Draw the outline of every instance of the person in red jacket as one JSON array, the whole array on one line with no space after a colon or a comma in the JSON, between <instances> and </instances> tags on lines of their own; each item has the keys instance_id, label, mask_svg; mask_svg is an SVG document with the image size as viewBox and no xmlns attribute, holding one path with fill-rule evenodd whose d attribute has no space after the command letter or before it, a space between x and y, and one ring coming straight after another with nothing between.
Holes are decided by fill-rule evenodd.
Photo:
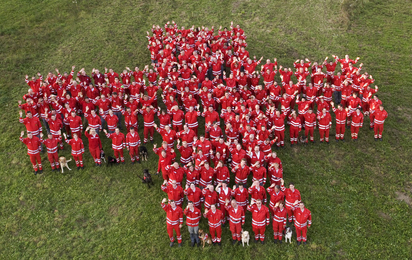
<instances>
[{"instance_id":1,"label":"person in red jacket","mask_svg":"<svg viewBox=\"0 0 412 260\"><path fill-rule=\"evenodd\" d=\"M248 191L245 187L244 189L244 184L240 183L238 184L233 186L232 193L232 197L236 200L238 205L243 208L243 211L246 212L247 206L249 202L249 196Z\"/></svg>"},{"instance_id":2,"label":"person in red jacket","mask_svg":"<svg viewBox=\"0 0 412 260\"><path fill-rule=\"evenodd\" d=\"M58 145L61 140L54 138L52 134L48 134L48 139L43 139L43 133L40 133L40 141L46 146L47 150L48 158L51 165L52 170L53 172L56 168L58 170L60 167L58 155Z\"/></svg>"},{"instance_id":3,"label":"person in red jacket","mask_svg":"<svg viewBox=\"0 0 412 260\"><path fill-rule=\"evenodd\" d=\"M215 190L219 195L218 201L219 200L220 209L222 212L223 215L222 224L224 228L226 221L228 217L228 214L226 210L225 205L226 200L230 200L232 195L232 190L227 186L227 182L225 181L218 183Z\"/></svg>"},{"instance_id":4,"label":"person in red jacket","mask_svg":"<svg viewBox=\"0 0 412 260\"><path fill-rule=\"evenodd\" d=\"M301 121L299 117L297 117L296 112L297 111L293 110L292 111L288 118L289 118L290 124L290 134L291 146L294 146L292 145L297 144L298 140L299 133L301 129L302 126Z\"/></svg>"},{"instance_id":5,"label":"person in red jacket","mask_svg":"<svg viewBox=\"0 0 412 260\"><path fill-rule=\"evenodd\" d=\"M53 110L49 120L47 112L46 114L46 120L49 126L50 130L50 132L53 136L53 138L55 138L59 140L60 151L61 150L63 150L63 144L61 140L61 130L63 125L61 119L61 117L53 113L57 113L56 112L55 110Z\"/></svg>"},{"instance_id":6,"label":"person in red jacket","mask_svg":"<svg viewBox=\"0 0 412 260\"><path fill-rule=\"evenodd\" d=\"M384 110L384 106L382 105L380 105L378 110L375 111L374 122L374 137L376 142L379 138L379 140L382 141L382 134L384 126L385 119L388 117L388 113Z\"/></svg>"},{"instance_id":7,"label":"person in red jacket","mask_svg":"<svg viewBox=\"0 0 412 260\"><path fill-rule=\"evenodd\" d=\"M83 141L79 138L78 137L76 133L73 134L73 138L71 139L67 139L67 137L66 133L63 133L64 139L65 137L65 142L69 144L72 148L72 149L71 153L76 163L77 169L84 169L83 158L82 156L84 152L84 148Z\"/></svg>"},{"instance_id":8,"label":"person in red jacket","mask_svg":"<svg viewBox=\"0 0 412 260\"><path fill-rule=\"evenodd\" d=\"M76 134L77 134L78 138L81 138L81 131L83 130L83 126L81 117L76 115L76 113L75 111L71 111L70 117L67 113L65 116L65 117L64 121L69 123L71 135Z\"/></svg>"},{"instance_id":9,"label":"person in red jacket","mask_svg":"<svg viewBox=\"0 0 412 260\"><path fill-rule=\"evenodd\" d=\"M294 210L298 207L298 205L301 200L301 196L299 190L295 189L295 187L293 183L289 183L289 188L285 188L283 179L281 179L281 189L283 193L284 191L285 197L286 209L288 217L288 221L291 222L293 221Z\"/></svg>"},{"instance_id":10,"label":"person in red jacket","mask_svg":"<svg viewBox=\"0 0 412 260\"><path fill-rule=\"evenodd\" d=\"M146 144L148 140L148 135L150 138L150 142L154 143L153 142L154 126L154 116L157 110L151 106L149 107L143 107L140 111L140 112L143 116L144 122L144 143Z\"/></svg>"},{"instance_id":11,"label":"person in red jacket","mask_svg":"<svg viewBox=\"0 0 412 260\"><path fill-rule=\"evenodd\" d=\"M172 180L169 184L167 180L164 180L163 184L161 185L161 189L168 195L169 201L173 200L176 204L177 206L181 207L183 202L184 194L183 188L177 184L176 180Z\"/></svg>"},{"instance_id":12,"label":"person in red jacket","mask_svg":"<svg viewBox=\"0 0 412 260\"><path fill-rule=\"evenodd\" d=\"M351 136L354 141L357 141L359 130L363 125L363 121L364 117L359 108L358 108L354 111L356 112L349 112L348 116L350 116L352 120L351 123Z\"/></svg>"},{"instance_id":13,"label":"person in red jacket","mask_svg":"<svg viewBox=\"0 0 412 260\"><path fill-rule=\"evenodd\" d=\"M247 161L246 159L242 159L240 165L239 163L236 167L232 168L235 173L235 183L237 184L241 184L239 183L245 184L247 183L247 179L250 173L250 169L247 165Z\"/></svg>"},{"instance_id":14,"label":"person in red jacket","mask_svg":"<svg viewBox=\"0 0 412 260\"><path fill-rule=\"evenodd\" d=\"M33 116L31 111L27 111L26 116L27 117L23 119L22 116L22 111L19 111L19 116L20 114L19 121L19 122L25 125L27 132L38 138L40 140L40 136L39 135L41 131L42 133L42 127L39 118ZM42 147L41 142L39 142L39 151L42 151Z\"/></svg>"},{"instance_id":15,"label":"person in red jacket","mask_svg":"<svg viewBox=\"0 0 412 260\"><path fill-rule=\"evenodd\" d=\"M226 199L225 204L225 208L228 213L229 216L230 230L232 234L232 244L234 245L238 240L238 245L242 244L241 243L241 236L240 236L242 229L242 227L245 223L245 213L242 207L238 205L237 201L234 199L231 200L230 205L229 204L230 199Z\"/></svg>"},{"instance_id":16,"label":"person in red jacket","mask_svg":"<svg viewBox=\"0 0 412 260\"><path fill-rule=\"evenodd\" d=\"M176 235L179 247L181 247L182 240L180 228L181 230L183 223L183 212L182 208L177 206L175 202L176 201L170 200L168 205L167 203L166 205L167 200L168 199L164 198L161 203L161 207L166 213L167 232L169 236L170 240L170 247L174 246L174 242L173 229L176 233Z\"/></svg>"},{"instance_id":17,"label":"person in red jacket","mask_svg":"<svg viewBox=\"0 0 412 260\"><path fill-rule=\"evenodd\" d=\"M283 201L279 201L274 205L273 216L273 223L274 237L274 241L275 245L279 239L279 243L283 243L282 242L283 231L286 226L286 211L284 208L284 203Z\"/></svg>"},{"instance_id":18,"label":"person in red jacket","mask_svg":"<svg viewBox=\"0 0 412 260\"><path fill-rule=\"evenodd\" d=\"M169 125L166 125L164 129L159 128L156 123L155 125L154 123L154 127L159 134L161 135L164 142L167 142L168 146L168 147L173 148L174 146L174 142L177 138L176 135L176 131L171 129Z\"/></svg>"},{"instance_id":19,"label":"person in red jacket","mask_svg":"<svg viewBox=\"0 0 412 260\"><path fill-rule=\"evenodd\" d=\"M115 128L115 133L108 133L105 129L103 130L106 135L106 137L111 139L112 141L112 148L114 151L114 157L115 157L118 164L119 164L121 161L123 165L125 163L124 159L123 150L125 147L125 142L126 140L124 134L120 132L119 128Z\"/></svg>"},{"instance_id":20,"label":"person in red jacket","mask_svg":"<svg viewBox=\"0 0 412 260\"><path fill-rule=\"evenodd\" d=\"M190 236L191 240L191 248L192 246L193 248L196 243L200 248L200 240L198 234L199 227L199 223L201 216L201 210L196 207L194 207L194 203L193 202L189 200L188 203L187 208L183 211L184 215L186 215L186 222Z\"/></svg>"},{"instance_id":21,"label":"person in red jacket","mask_svg":"<svg viewBox=\"0 0 412 260\"><path fill-rule=\"evenodd\" d=\"M136 160L138 164L139 162L140 164L139 153L139 147L141 143L140 137L137 131L135 131L134 127L130 127L130 131L126 136L126 147L129 152L129 156L130 154L132 164L134 164Z\"/></svg>"},{"instance_id":22,"label":"person in red jacket","mask_svg":"<svg viewBox=\"0 0 412 260\"><path fill-rule=\"evenodd\" d=\"M255 181L251 184L253 185L248 189L248 191L251 196L252 200L256 200L255 201L259 199L260 200L264 203L266 203L267 199L266 191L264 187L258 182L260 181Z\"/></svg>"},{"instance_id":23,"label":"person in red jacket","mask_svg":"<svg viewBox=\"0 0 412 260\"><path fill-rule=\"evenodd\" d=\"M196 186L194 182L189 183L191 184L186 183L186 188L184 191L184 193L187 197L188 201L189 201L193 202L194 206L200 210L201 210L201 204L202 196L202 191L197 187Z\"/></svg>"},{"instance_id":24,"label":"person in red jacket","mask_svg":"<svg viewBox=\"0 0 412 260\"><path fill-rule=\"evenodd\" d=\"M296 231L297 239L297 245L300 245L302 240L304 245L306 244L307 240L307 228L311 227L312 222L311 213L307 208L306 209L303 202L299 202L299 209L298 207L295 211L295 216L294 214L295 223L294 221Z\"/></svg>"},{"instance_id":25,"label":"person in red jacket","mask_svg":"<svg viewBox=\"0 0 412 260\"><path fill-rule=\"evenodd\" d=\"M306 143L308 143L309 138L311 142L314 143L314 130L316 127L316 114L314 113L313 112L312 108L309 108L307 112L304 114L305 122L305 129Z\"/></svg>"},{"instance_id":26,"label":"person in red jacket","mask_svg":"<svg viewBox=\"0 0 412 260\"><path fill-rule=\"evenodd\" d=\"M329 112L328 113L326 108L322 108L322 113L318 115L318 121L320 137L320 141L321 143L325 140L328 145L329 143L329 132L331 124L331 116Z\"/></svg>"},{"instance_id":27,"label":"person in red jacket","mask_svg":"<svg viewBox=\"0 0 412 260\"><path fill-rule=\"evenodd\" d=\"M185 141L186 141L188 146L190 147L194 146L193 145L194 138L198 135L187 125L189 124L185 124L184 127L185 128L181 131L176 133L176 137L182 139L182 144L184 140Z\"/></svg>"},{"instance_id":28,"label":"person in red jacket","mask_svg":"<svg viewBox=\"0 0 412 260\"><path fill-rule=\"evenodd\" d=\"M274 126L271 128L274 128L275 132L275 136L277 137L277 144L276 142L277 147L284 147L284 137L285 127L285 123L284 121L287 114L287 111L286 111L282 113L279 111L275 111L276 115L274 118Z\"/></svg>"},{"instance_id":29,"label":"person in red jacket","mask_svg":"<svg viewBox=\"0 0 412 260\"><path fill-rule=\"evenodd\" d=\"M253 231L255 234L255 243L256 243L260 240L263 245L264 243L266 226L270 225L269 224L270 216L269 210L266 206L262 204L262 200L258 199L256 200L252 199L250 204L247 208L248 211L252 212L252 225Z\"/></svg>"},{"instance_id":30,"label":"person in red jacket","mask_svg":"<svg viewBox=\"0 0 412 260\"><path fill-rule=\"evenodd\" d=\"M335 108L333 102L331 102L331 105L336 117L336 136L335 134L336 141L337 141L341 140L344 141L344 137L346 120L348 113L349 108L343 109L343 108L341 104L338 105L338 109Z\"/></svg>"},{"instance_id":31,"label":"person in red jacket","mask_svg":"<svg viewBox=\"0 0 412 260\"><path fill-rule=\"evenodd\" d=\"M212 240L213 245L219 244L217 245L221 246L221 235L222 233L221 224L223 217L221 210L217 209L215 204L210 205L210 210L206 208L204 213L203 216L208 219L209 230Z\"/></svg>"},{"instance_id":32,"label":"person in red jacket","mask_svg":"<svg viewBox=\"0 0 412 260\"><path fill-rule=\"evenodd\" d=\"M94 160L96 166L101 166L101 151L102 147L101 140L95 129L89 126L86 128L85 135L88 139L89 145L89 151L91 154Z\"/></svg>"},{"instance_id":33,"label":"person in red jacket","mask_svg":"<svg viewBox=\"0 0 412 260\"><path fill-rule=\"evenodd\" d=\"M24 131L21 132L20 141L22 142L26 145L28 150L27 153L29 155L31 163L32 163L34 171L34 174L37 175L37 173L42 173L43 171L41 162L41 158L39 152L39 147L41 143L38 137L35 136L34 137L32 133L28 132L27 137L28 138L23 138L24 134Z\"/></svg>"}]
</instances>

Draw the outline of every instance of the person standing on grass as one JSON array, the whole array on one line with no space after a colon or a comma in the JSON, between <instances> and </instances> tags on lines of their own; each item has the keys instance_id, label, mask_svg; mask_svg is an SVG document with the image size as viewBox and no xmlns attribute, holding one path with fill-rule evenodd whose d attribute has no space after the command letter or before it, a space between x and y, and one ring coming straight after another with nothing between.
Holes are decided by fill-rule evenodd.
<instances>
[{"instance_id":1,"label":"person standing on grass","mask_svg":"<svg viewBox=\"0 0 412 260\"><path fill-rule=\"evenodd\" d=\"M88 139L89 145L89 151L93 158L95 163L95 166L101 166L101 155L102 145L101 140L99 136L96 131L96 129L89 126L88 126L85 131L85 135ZM97 117L97 118L101 119L98 117Z\"/></svg>"},{"instance_id":2,"label":"person standing on grass","mask_svg":"<svg viewBox=\"0 0 412 260\"><path fill-rule=\"evenodd\" d=\"M67 139L67 137L66 133L63 133L64 138L66 143L68 143L72 148L71 155L72 153L73 159L74 159L78 170L80 169L84 169L83 161L83 157L82 156L84 152L84 147L83 142L78 136L75 132L73 135L73 138L71 139Z\"/></svg>"},{"instance_id":3,"label":"person standing on grass","mask_svg":"<svg viewBox=\"0 0 412 260\"><path fill-rule=\"evenodd\" d=\"M295 220L294 224L295 224L296 233L297 237L297 245L299 246L303 240L303 244L306 245L307 239L307 228L311 227L312 222L311 221L312 219L310 210L306 209L303 202L299 202L299 208L295 210L295 215L294 213Z\"/></svg>"},{"instance_id":4,"label":"person standing on grass","mask_svg":"<svg viewBox=\"0 0 412 260\"><path fill-rule=\"evenodd\" d=\"M192 201L188 201L188 203L187 208L183 211L184 215L186 215L186 224L187 224L190 235L191 241L191 248L192 246L193 248L196 243L200 248L200 240L198 234L199 227L199 223L201 216L202 215L200 210L196 207L194 207L194 203Z\"/></svg>"},{"instance_id":5,"label":"person standing on grass","mask_svg":"<svg viewBox=\"0 0 412 260\"><path fill-rule=\"evenodd\" d=\"M230 205L229 204L229 199L226 199L225 204L226 211L227 211L229 216L230 230L232 233L232 242L233 246L238 240L238 245L242 244L241 243L241 236L240 236L242 228L245 222L245 214L243 209L240 205L239 207L235 199L232 199Z\"/></svg>"},{"instance_id":6,"label":"person standing on grass","mask_svg":"<svg viewBox=\"0 0 412 260\"><path fill-rule=\"evenodd\" d=\"M375 114L374 119L374 137L376 142L379 138L379 140L382 141L382 134L384 126L385 119L388 117L388 113L384 110L384 106L382 105L380 105L378 110L377 110L373 113Z\"/></svg>"},{"instance_id":7,"label":"person standing on grass","mask_svg":"<svg viewBox=\"0 0 412 260\"><path fill-rule=\"evenodd\" d=\"M48 134L48 139L43 139L43 133L40 133L40 142L44 144L46 146L47 150L48 158L51 165L52 171L58 170L60 167L58 155L58 147L59 143L61 140L61 135L59 139L58 138L54 138L52 134Z\"/></svg>"},{"instance_id":8,"label":"person standing on grass","mask_svg":"<svg viewBox=\"0 0 412 260\"><path fill-rule=\"evenodd\" d=\"M264 243L266 226L270 225L269 224L270 215L269 210L266 206L262 204L262 200L258 199L256 200L252 198L250 205L246 209L252 213L252 223L253 231L255 235L255 243L256 243L260 240L263 245Z\"/></svg>"},{"instance_id":9,"label":"person standing on grass","mask_svg":"<svg viewBox=\"0 0 412 260\"><path fill-rule=\"evenodd\" d=\"M286 209L284 209L284 203L283 201L279 201L274 205L273 216L273 221L274 239L274 243L277 244L279 239L279 243L283 243L282 242L283 231L286 226ZM296 221L295 224L296 226Z\"/></svg>"},{"instance_id":10,"label":"person standing on grass","mask_svg":"<svg viewBox=\"0 0 412 260\"><path fill-rule=\"evenodd\" d=\"M113 133L108 133L105 128L104 130L103 130L107 137L108 139L109 137L112 141L112 148L114 151L114 157L115 157L118 164L121 162L123 165L125 162L123 153L123 149L126 147L125 142L126 140L124 134L120 132L119 128L115 128L115 132Z\"/></svg>"},{"instance_id":11,"label":"person standing on grass","mask_svg":"<svg viewBox=\"0 0 412 260\"><path fill-rule=\"evenodd\" d=\"M175 201L170 199L169 204L166 204L167 200L168 199L164 198L161 203L161 207L166 213L167 232L169 236L170 240L170 247L174 246L174 242L173 229L176 233L176 235L179 247L181 247L182 243L182 239L180 230L182 226L183 222L183 211L181 207L176 206Z\"/></svg>"},{"instance_id":12,"label":"person standing on grass","mask_svg":"<svg viewBox=\"0 0 412 260\"><path fill-rule=\"evenodd\" d=\"M298 204L301 200L301 195L299 191L300 190L295 189L295 187L293 183L289 183L289 188L285 188L283 179L281 179L281 190L285 195L285 199L286 209L288 217L288 221L291 222L293 221L294 210L297 208Z\"/></svg>"},{"instance_id":13,"label":"person standing on grass","mask_svg":"<svg viewBox=\"0 0 412 260\"><path fill-rule=\"evenodd\" d=\"M31 163L32 163L34 171L34 174L37 175L37 173L41 173L43 172L39 150L39 148L41 145L40 139L39 138L35 136L30 132L27 133L27 138L23 138L24 134L24 131L21 132L20 141L23 142L27 147L27 154L29 155Z\"/></svg>"},{"instance_id":14,"label":"person standing on grass","mask_svg":"<svg viewBox=\"0 0 412 260\"><path fill-rule=\"evenodd\" d=\"M223 216L222 212L218 209L217 209L215 204L210 205L210 210L206 208L204 213L203 216L208 219L209 231L212 239L213 245L219 244L217 245L221 246L221 235L222 233L221 224L223 217Z\"/></svg>"},{"instance_id":15,"label":"person standing on grass","mask_svg":"<svg viewBox=\"0 0 412 260\"><path fill-rule=\"evenodd\" d=\"M351 123L351 135L353 140L357 142L359 130L363 125L363 121L364 117L359 108L358 107L355 111L357 112L349 112L349 115L347 116L350 116L352 120Z\"/></svg>"}]
</instances>

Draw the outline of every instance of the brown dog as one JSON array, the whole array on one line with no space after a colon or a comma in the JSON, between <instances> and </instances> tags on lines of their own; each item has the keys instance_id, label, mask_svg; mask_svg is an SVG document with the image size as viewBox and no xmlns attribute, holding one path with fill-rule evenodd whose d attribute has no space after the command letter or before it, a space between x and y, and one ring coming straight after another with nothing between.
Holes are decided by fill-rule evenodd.
<instances>
[{"instance_id":1,"label":"brown dog","mask_svg":"<svg viewBox=\"0 0 412 260\"><path fill-rule=\"evenodd\" d=\"M71 170L68 166L68 161L69 163L72 159L67 160L66 158L62 156L63 157L59 157L59 161L61 168L63 174L63 167L67 167L70 171Z\"/></svg>"},{"instance_id":2,"label":"brown dog","mask_svg":"<svg viewBox=\"0 0 412 260\"><path fill-rule=\"evenodd\" d=\"M203 246L204 249L206 243L210 245L212 244L212 240L210 236L201 229L199 229L199 238L201 239Z\"/></svg>"}]
</instances>

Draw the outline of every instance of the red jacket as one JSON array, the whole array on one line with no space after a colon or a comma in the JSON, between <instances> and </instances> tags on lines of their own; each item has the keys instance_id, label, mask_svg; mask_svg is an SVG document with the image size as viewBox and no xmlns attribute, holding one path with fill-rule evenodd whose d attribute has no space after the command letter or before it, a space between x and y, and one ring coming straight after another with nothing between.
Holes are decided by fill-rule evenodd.
<instances>
[{"instance_id":1,"label":"red jacket","mask_svg":"<svg viewBox=\"0 0 412 260\"><path fill-rule=\"evenodd\" d=\"M73 139L66 139L66 143L68 143L72 148L71 154L74 155L79 155L84 153L84 147L83 142L79 137L76 141L73 137Z\"/></svg>"},{"instance_id":2,"label":"red jacket","mask_svg":"<svg viewBox=\"0 0 412 260\"><path fill-rule=\"evenodd\" d=\"M285 208L284 207L281 211L279 207L277 207L274 209L273 220L274 225L276 223L274 222L283 223L283 225L286 225L286 213L287 213Z\"/></svg>"},{"instance_id":3,"label":"red jacket","mask_svg":"<svg viewBox=\"0 0 412 260\"><path fill-rule=\"evenodd\" d=\"M89 134L86 130L85 135L88 139L89 145L89 149L97 149L97 148L101 149L102 147L101 139L100 138L98 134L93 135Z\"/></svg>"},{"instance_id":4,"label":"red jacket","mask_svg":"<svg viewBox=\"0 0 412 260\"><path fill-rule=\"evenodd\" d=\"M217 190L217 191L219 194L219 202L222 207L224 207L227 198L230 202L232 194L232 190L231 189L227 187L225 192L220 186Z\"/></svg>"},{"instance_id":5,"label":"red jacket","mask_svg":"<svg viewBox=\"0 0 412 260\"><path fill-rule=\"evenodd\" d=\"M245 214L243 208L239 204L236 210L230 205L228 205L227 204L226 209L228 212L230 219L230 223L233 224L240 224L244 225L245 221Z\"/></svg>"},{"instance_id":6,"label":"red jacket","mask_svg":"<svg viewBox=\"0 0 412 260\"><path fill-rule=\"evenodd\" d=\"M333 109L332 107L334 114L335 112L336 120L336 124L339 125L337 124L341 125L345 125L347 116L347 111L344 109L340 110L333 107Z\"/></svg>"},{"instance_id":7,"label":"red jacket","mask_svg":"<svg viewBox=\"0 0 412 260\"><path fill-rule=\"evenodd\" d=\"M40 139L38 137L34 136L31 138L24 138L20 137L20 141L24 143L27 147L28 149L27 154L30 155L34 155L39 153L39 148L41 145Z\"/></svg>"},{"instance_id":8,"label":"red jacket","mask_svg":"<svg viewBox=\"0 0 412 260\"><path fill-rule=\"evenodd\" d=\"M168 143L168 145L173 145L176 138L176 131L172 130L171 129L168 133L165 129L157 128L157 132L162 136L163 140L164 141Z\"/></svg>"},{"instance_id":9,"label":"red jacket","mask_svg":"<svg viewBox=\"0 0 412 260\"><path fill-rule=\"evenodd\" d=\"M130 131L126 136L126 143L127 147L138 147L140 144L141 143L139 134L138 134L136 130L134 134L133 135Z\"/></svg>"},{"instance_id":10,"label":"red jacket","mask_svg":"<svg viewBox=\"0 0 412 260\"><path fill-rule=\"evenodd\" d=\"M299 208L298 208L294 210L294 223L296 228L303 228L307 226L310 227L312 223L311 220L311 212L306 208L305 207L303 211Z\"/></svg>"},{"instance_id":11,"label":"red jacket","mask_svg":"<svg viewBox=\"0 0 412 260\"><path fill-rule=\"evenodd\" d=\"M209 227L214 228L216 228L220 226L222 221L223 217L222 211L218 209L217 208L215 212L212 212L212 210L209 210L205 215L204 213L204 217L208 219L208 221Z\"/></svg>"},{"instance_id":12,"label":"red jacket","mask_svg":"<svg viewBox=\"0 0 412 260\"><path fill-rule=\"evenodd\" d=\"M57 153L58 149L58 145L61 139L55 138L51 138L53 139L41 139L40 141L46 146L48 154L50 154Z\"/></svg>"},{"instance_id":13,"label":"red jacket","mask_svg":"<svg viewBox=\"0 0 412 260\"><path fill-rule=\"evenodd\" d=\"M299 190L296 189L292 192L290 188L285 188L283 184L281 187L281 189L285 195L285 205L287 209L294 209L297 207L297 203L296 205L294 205L295 201L298 201L298 203L301 201L301 195L299 191Z\"/></svg>"},{"instance_id":14,"label":"red jacket","mask_svg":"<svg viewBox=\"0 0 412 260\"><path fill-rule=\"evenodd\" d=\"M249 202L248 197L249 199L249 195L248 192L246 188L243 188L243 190L241 190L238 188L236 188L236 189L232 191L232 195L237 202L239 206L245 207Z\"/></svg>"},{"instance_id":15,"label":"red jacket","mask_svg":"<svg viewBox=\"0 0 412 260\"><path fill-rule=\"evenodd\" d=\"M201 216L201 211L197 207L193 207L193 211L187 208L184 211L185 216L186 214L186 222L187 226L193 227L197 227L199 224L199 223Z\"/></svg>"},{"instance_id":16,"label":"red jacket","mask_svg":"<svg viewBox=\"0 0 412 260\"><path fill-rule=\"evenodd\" d=\"M262 204L265 203L266 203L266 197L267 199L266 192L266 191L264 187L262 186L259 187L259 191L257 188L258 187L253 186L248 189L249 194L251 194L252 199L258 200L256 199L258 199L262 200Z\"/></svg>"},{"instance_id":17,"label":"red jacket","mask_svg":"<svg viewBox=\"0 0 412 260\"><path fill-rule=\"evenodd\" d=\"M384 110L376 109L374 115L375 113L374 123L378 125L383 124L384 124L385 120L388 116L388 113Z\"/></svg>"},{"instance_id":18,"label":"red jacket","mask_svg":"<svg viewBox=\"0 0 412 260\"><path fill-rule=\"evenodd\" d=\"M256 204L251 205L253 206L248 205L247 208L247 210L252 212L252 227L254 228L258 228L263 227L269 225L269 222L270 216L268 208L264 205L262 204L261 208L259 209Z\"/></svg>"},{"instance_id":19,"label":"red jacket","mask_svg":"<svg viewBox=\"0 0 412 260\"><path fill-rule=\"evenodd\" d=\"M275 204L280 201L283 201L285 197L284 193L280 190L277 194L275 191L276 190L269 187L266 189L270 196L270 201L269 206L272 208L274 208Z\"/></svg>"},{"instance_id":20,"label":"red jacket","mask_svg":"<svg viewBox=\"0 0 412 260\"><path fill-rule=\"evenodd\" d=\"M202 190L202 194L204 197L205 198L204 203L206 208L210 208L210 206L214 204L218 207L218 196L216 192L214 191L210 191L210 190L205 188L205 189Z\"/></svg>"},{"instance_id":21,"label":"red jacket","mask_svg":"<svg viewBox=\"0 0 412 260\"><path fill-rule=\"evenodd\" d=\"M125 148L125 138L124 134L119 132L119 134L113 133L108 133L106 136L111 139L112 139L112 149L115 150L121 150Z\"/></svg>"},{"instance_id":22,"label":"red jacket","mask_svg":"<svg viewBox=\"0 0 412 260\"><path fill-rule=\"evenodd\" d=\"M180 206L183 202L184 193L182 187L178 185L176 185L176 189L175 187L174 189L172 185L161 185L161 189L165 192L167 193L169 201L170 200L174 200L177 206Z\"/></svg>"},{"instance_id":23,"label":"red jacket","mask_svg":"<svg viewBox=\"0 0 412 260\"><path fill-rule=\"evenodd\" d=\"M191 188L184 190L184 194L186 195L188 200L193 202L193 204L197 207L201 206L200 205L201 199L203 195L202 194L202 190L201 192L200 188L196 187L194 192Z\"/></svg>"},{"instance_id":24,"label":"red jacket","mask_svg":"<svg viewBox=\"0 0 412 260\"><path fill-rule=\"evenodd\" d=\"M162 208L166 213L166 221L168 225L176 225L183 224L183 212L182 208L177 206L174 208L171 207L170 204L167 204L161 203Z\"/></svg>"},{"instance_id":25,"label":"red jacket","mask_svg":"<svg viewBox=\"0 0 412 260\"><path fill-rule=\"evenodd\" d=\"M29 117L24 118L24 119L20 117L19 120L19 122L24 124L26 127L27 131L33 134L33 135L37 135L41 132L42 128L39 118L34 116L31 118L27 118Z\"/></svg>"},{"instance_id":26,"label":"red jacket","mask_svg":"<svg viewBox=\"0 0 412 260\"><path fill-rule=\"evenodd\" d=\"M322 130L322 129L325 130L330 129L331 121L331 116L329 112L325 112L327 113L325 114L322 113L318 115L318 121L319 129Z\"/></svg>"},{"instance_id":27,"label":"red jacket","mask_svg":"<svg viewBox=\"0 0 412 260\"><path fill-rule=\"evenodd\" d=\"M245 165L243 168L239 165L239 167L236 171L235 178L235 182L238 183L246 183L247 179L248 176L250 172L250 168L249 167Z\"/></svg>"}]
</instances>

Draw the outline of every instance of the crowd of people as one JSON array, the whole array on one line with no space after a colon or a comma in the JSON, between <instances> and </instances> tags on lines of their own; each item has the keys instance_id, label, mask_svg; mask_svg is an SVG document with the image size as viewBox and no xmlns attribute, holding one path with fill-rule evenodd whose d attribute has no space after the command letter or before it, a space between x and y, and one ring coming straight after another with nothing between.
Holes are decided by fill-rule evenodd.
<instances>
[{"instance_id":1,"label":"crowd of people","mask_svg":"<svg viewBox=\"0 0 412 260\"><path fill-rule=\"evenodd\" d=\"M35 174L43 172L40 153L45 145L52 170L59 169L58 150L63 148L63 141L71 147L71 153L78 169L84 169L83 156L84 152L83 133L88 141L89 151L97 167L101 165L102 144L101 131L111 140L113 153L118 163L125 163L124 148L128 151L132 163L139 162L140 137L137 131L143 128L143 143L152 142L155 131L162 136L162 146L153 145L153 151L159 156L157 173L162 174L164 181L161 189L168 194L168 200L163 200L161 206L167 213L167 228L171 243L174 243L173 230L175 230L179 246L182 240L180 230L185 214L192 244L199 243L197 233L199 221L202 217L207 218L213 243L221 245L221 225L229 222L233 243L240 241L240 232L245 221L245 211L252 211L252 225L256 241L265 241L265 228L273 218L274 242L281 241L284 228L288 222L294 222L298 244L306 242L306 230L311 224L311 215L302 202L299 192L291 182L288 188L284 187L282 163L273 149L284 147L286 126L289 126L290 145L315 143L314 131L318 126L321 143L329 143L333 112L336 118L335 141L345 141L345 129L350 127L351 139L356 141L365 117L369 117L370 129L374 129L374 140L382 140L383 124L388 115L376 93L378 89L372 76L362 70L363 63L356 67L359 57L352 61L347 54L343 59L334 55L318 63L308 60L297 60L288 68L278 64L277 59L258 59L247 51L246 35L239 25L216 29L202 27L180 28L172 21L162 27L153 25L152 34L147 32L148 46L151 56L151 64L132 70L127 66L119 75L112 69L105 68L103 73L93 67L90 77L84 68L75 72L75 65L69 73L49 72L45 78L39 73L30 79L26 74L26 83L31 87L18 104L20 110L20 122L26 126L27 138L23 130L20 140L26 145ZM182 210L185 195L188 201L186 209ZM270 197L269 207L265 206L268 193ZM143 117L143 127L139 125L139 117ZM47 132L47 138L43 138L43 126ZM254 184L246 188L248 180ZM233 190L227 185L234 182ZM204 124L204 131L197 129ZM177 151L181 156L176 162ZM202 204L205 210L201 215Z\"/></svg>"}]
</instances>

